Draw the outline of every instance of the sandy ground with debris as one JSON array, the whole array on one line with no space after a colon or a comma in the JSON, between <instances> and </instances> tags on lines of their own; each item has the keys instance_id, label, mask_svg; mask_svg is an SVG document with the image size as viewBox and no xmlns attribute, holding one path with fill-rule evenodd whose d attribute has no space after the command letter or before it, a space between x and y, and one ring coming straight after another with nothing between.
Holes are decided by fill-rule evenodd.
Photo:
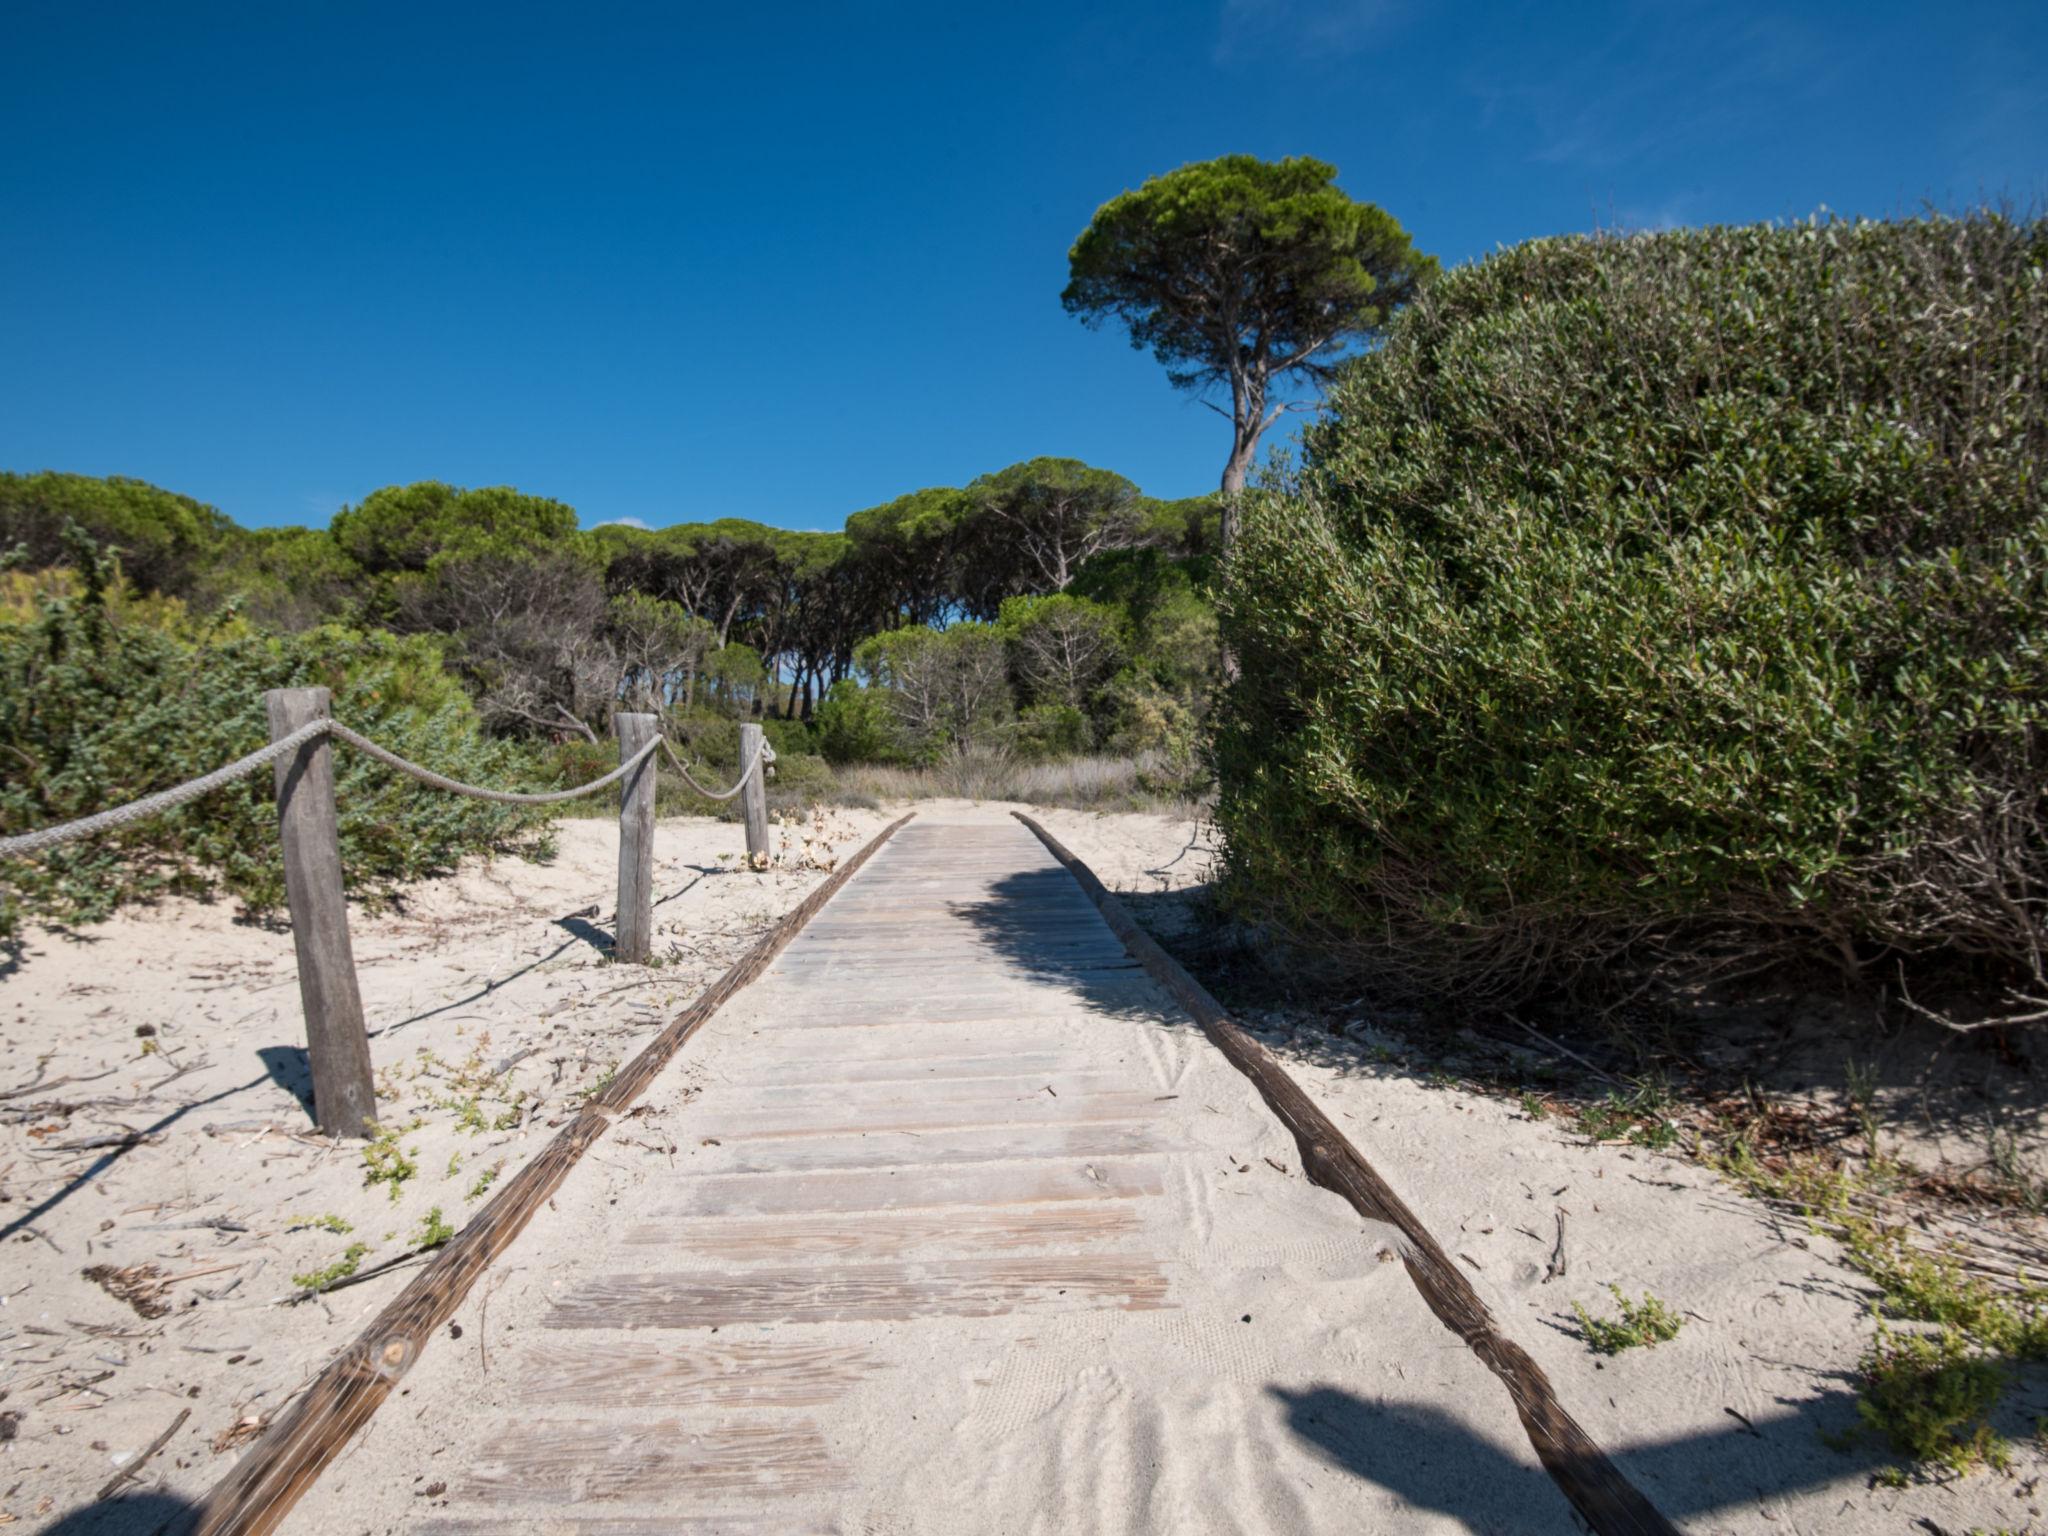
<instances>
[{"instance_id":1,"label":"sandy ground with debris","mask_svg":"<svg viewBox=\"0 0 2048 1536\"><path fill-rule=\"evenodd\" d=\"M39 1530L92 1502L174 1422L179 1426L127 1489L191 1496L209 1486L275 1409L407 1281L413 1265L292 1305L303 1278L355 1262L359 1276L414 1249L436 1221L455 1228L540 1146L592 1088L888 817L863 810L779 830L779 865L763 875L739 871L745 841L739 825L695 818L661 822L656 843L658 967L618 968L607 961L616 877L617 826L607 819L561 821L553 861L481 860L411 890L397 910L350 913L383 1120L408 1176L369 1183L362 1143L331 1144L313 1131L290 932L238 920L233 903L162 902L85 930L32 933L0 986L0 1521ZM140 1513L105 1529L155 1529Z\"/></svg>"},{"instance_id":2,"label":"sandy ground with debris","mask_svg":"<svg viewBox=\"0 0 2048 1536\"><path fill-rule=\"evenodd\" d=\"M294 1284L367 1242L359 1273L406 1252L434 1209L458 1228L487 1172L508 1173L547 1139L548 1126L820 876L811 870L732 874L739 829L717 822L664 822L657 854L671 964L632 977L601 962L616 834L602 821L562 823L560 857L549 867L502 861L419 887L400 912L356 915L356 945L387 1109L414 1173L395 1186L367 1182L361 1147L327 1145L309 1131L288 934L237 924L230 909L173 902L73 937L37 936L0 989L0 1037L10 1069L0 1083L0 1278L0 1517L34 1529L149 1531L213 1483L240 1444L404 1282L408 1268L293 1306ZM1884 1447L1829 1448L1855 1422L1853 1365L1870 1336L1869 1290L1799 1225L1780 1222L1701 1168L1639 1148L1585 1144L1565 1123L1450 1084L1395 1035L1362 1018L1340 1041L1277 1008L1250 1022L1462 1263L1503 1324L1546 1368L1565 1403L1684 1529L1695 1532L2041 1529L2043 1457L2031 1434L2048 1392L2016 1393L2013 1472L1895 1490L1871 1485ZM1279 1256L1245 1281L1329 1336L1325 1378L1291 1385L1282 1426L1292 1455L1367 1486L1382 1529L1572 1531L1572 1517L1528 1473L1532 1459L1493 1390L1449 1335L1414 1325L1412 1297L1389 1295L1379 1316L1330 1309L1346 1291L1315 1269ZM1200 885L1210 856L1200 827L1161 817L1051 811L1039 817L1115 889L1152 894ZM1571 1303L1611 1314L1608 1284L1658 1294L1686 1318L1673 1342L1602 1360L1577 1335ZM1260 1468L1238 1457L1244 1486L1210 1506L1213 1530L1280 1530ZM1314 1193L1257 1155L1292 1161L1276 1127L1242 1177L1284 1204ZM117 1511L81 1512L174 1422ZM834 817L826 841L841 856L889 819L868 811ZM594 1163L556 1198L600 1198L617 1171ZM546 1268L547 1226L536 1223L505 1263ZM1120 1451L1102 1496L1127 1498L1144 1462ZM1034 1509L1020 1509L1017 1529L1052 1528ZM83 1274L102 1265L129 1302ZM1390 1357L1379 1329L1400 1329L1404 1348ZM139 1146L76 1146L137 1132ZM1499 1488L1527 1493L1504 1517ZM456 1322L477 1326L475 1296ZM1171 907L1140 912L1169 927Z\"/></svg>"}]
</instances>

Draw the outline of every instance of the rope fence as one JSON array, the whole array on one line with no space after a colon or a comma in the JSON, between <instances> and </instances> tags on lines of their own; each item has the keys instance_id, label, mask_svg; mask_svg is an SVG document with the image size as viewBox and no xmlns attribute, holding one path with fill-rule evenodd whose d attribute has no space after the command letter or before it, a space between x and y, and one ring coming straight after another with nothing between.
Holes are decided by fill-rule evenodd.
<instances>
[{"instance_id":1,"label":"rope fence","mask_svg":"<svg viewBox=\"0 0 2048 1536\"><path fill-rule=\"evenodd\" d=\"M660 746L686 784L702 797L719 803L743 792L757 767L768 769L777 759L765 736L735 782L722 792L705 789L691 774L666 737L656 737L613 770L586 784L556 791L513 792L468 784L445 776L405 758L342 723L323 717L211 772L116 808L0 840L0 857L26 856L70 841L107 832L181 806L251 774L317 736L332 735L368 756L433 788L494 803L513 805L544 805L575 800L619 782Z\"/></svg>"},{"instance_id":2,"label":"rope fence","mask_svg":"<svg viewBox=\"0 0 2048 1536\"><path fill-rule=\"evenodd\" d=\"M666 737L656 738L677 773L692 790L702 797L715 802L727 801L742 791L757 766L767 771L777 759L773 750L768 744L764 733L753 756L746 761L738 781L724 791L710 791L698 783Z\"/></svg>"},{"instance_id":3,"label":"rope fence","mask_svg":"<svg viewBox=\"0 0 2048 1536\"><path fill-rule=\"evenodd\" d=\"M292 751L305 742L325 733L330 723L322 719L302 727L260 749L215 770L174 787L112 809L20 835L0 839L0 856L22 856L76 839L116 830L120 827L178 807L244 777Z\"/></svg>"},{"instance_id":4,"label":"rope fence","mask_svg":"<svg viewBox=\"0 0 2048 1536\"><path fill-rule=\"evenodd\" d=\"M375 1100L366 1030L348 932L330 742L337 738L370 758L433 789L504 805L558 805L619 785L621 849L614 960L644 964L652 958L653 850L657 750L664 752L685 784L707 800L721 803L742 795L749 868L766 869L769 859L765 780L776 758L759 724L741 725L739 777L725 790L707 790L692 774L651 714L621 712L614 718L621 759L619 766L585 784L554 791L518 792L468 784L411 761L330 717L328 689L274 689L264 695L273 738L266 746L185 782L117 807L0 840L0 858L27 856L169 812L271 765L275 779L281 847L319 1126L331 1135L361 1135L375 1120Z\"/></svg>"}]
</instances>

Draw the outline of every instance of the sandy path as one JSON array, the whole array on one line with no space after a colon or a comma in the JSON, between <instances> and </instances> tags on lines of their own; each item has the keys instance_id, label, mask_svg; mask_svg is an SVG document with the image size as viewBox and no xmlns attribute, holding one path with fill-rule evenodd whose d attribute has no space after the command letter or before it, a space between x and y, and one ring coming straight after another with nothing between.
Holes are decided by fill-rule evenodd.
<instances>
[{"instance_id":1,"label":"sandy path","mask_svg":"<svg viewBox=\"0 0 2048 1536\"><path fill-rule=\"evenodd\" d=\"M1188 1026L1153 1007L1118 1008L1054 1039L1004 1038L1005 1076L1072 1075L1080 1099L1130 1092L1128 1081L1200 1085L1195 1139L1148 1153L1103 1143L1094 1157L1180 1170L1171 1183L1077 1204L1128 1207L1137 1225L1106 1234L1049 1204L1027 1217L1005 1202L936 1227L919 1214L824 1213L754 1255L732 1245L774 1218L655 1208L699 1168L736 1170L782 1137L706 1136L695 1121L716 1111L760 1130L791 1110L830 1118L891 1106L891 1060L836 1067L823 1042L849 1030L787 1026L827 1016L849 990L829 983L776 1005L763 982L714 1021L649 1095L653 1113L601 1144L456 1318L463 1337L441 1341L305 1507L299 1528L356 1531L499 1519L498 1506L443 1507L501 1424L560 1409L518 1398L512 1370L608 1370L616 1338L712 1396L693 1407L608 1398L594 1409L637 1426L681 1414L831 1425L855 1454L836 1466L895 1465L901 1480L805 1492L824 1529L1571 1530L1491 1381L1430 1319L1348 1209L1263 1161L1292 1155L1245 1085ZM1272 1008L1248 1019L1462 1262L1490 1306L1621 1466L1689 1532L1783 1533L2040 1528L2042 1455L2027 1438L2048 1397L2018 1394L2016 1473L1899 1490L1871 1486L1883 1446L1827 1447L1854 1419L1851 1371L1870 1330L1866 1291L1797 1225L1776 1223L1702 1169L1637 1148L1587 1145L1566 1126L1439 1080L1400 1038L1360 1021L1338 1042ZM430 1144L395 1210L358 1163L287 1138L304 1111L274 1082L184 1114L163 1142L134 1152L36 1225L69 1250L61 1260L32 1234L10 1238L0 1270L0 1411L24 1411L17 1438L0 1445L0 1509L46 1530L190 1403L194 1419L151 1467L134 1521L73 1520L63 1530L149 1530L228 1465L209 1439L289 1392L403 1283L404 1271L309 1307L277 1308L277 1271L330 1260L346 1239L276 1222L298 1208L334 1209L375 1241L440 1201L455 1215L470 1170L539 1145L546 1128L473 1136L427 1102L448 1092L431 1068L399 1085ZM537 1085L565 1055L563 1095L593 1080L809 883L708 877L677 898L677 963L627 993L585 944L547 961L565 917L608 902L610 827L570 822L553 868L501 864L421 889L409 912L357 918L373 1012L447 1010L411 1026L448 1062L525 1030L550 1046L525 1069ZM288 990L290 939L183 902L106 925L82 945L46 940L0 991L13 1082L49 1052L51 1075L120 1069L85 1092L135 1093L168 1069L136 1056L130 1020L173 1020L206 1041L221 1086L245 1082L258 1044L294 1040ZM686 1273L677 1231L723 1240L719 1269L805 1271L820 1261L925 1266L1017 1234L1019 1258L1141 1258L1165 1277L1164 1306L1027 1297L996 1318L783 1322L752 1318L685 1330L542 1329L555 1298L599 1274ZM1209 852L1200 828L1164 817L1037 812L1115 888L1138 897L1201 883ZM235 1273L180 1283L172 1315L146 1323L78 1276L87 1242L179 1272L249 1255L270 1265L226 1297L203 1296ZM1607 1282L1659 1293L1687 1317L1673 1343L1601 1361L1573 1333L1570 1302L1605 1310ZM680 888L739 836L720 824L663 823L663 868ZM968 1099L987 1020L960 1037L921 1039L942 1099ZM16 1202L51 1185L23 1125L1 1123L0 1188ZM784 1401L716 1401L786 1341ZM64 1116L63 1138L150 1119L115 1109ZM1546 1281L1556 1211L1569 1213L1570 1270ZM919 820L998 824L985 807L926 804ZM1155 1140L1180 1124L1126 1103L1116 1113ZM802 1529L770 1516L712 1521L725 1531ZM254 1230L156 1230L221 1213ZM1018 1128L1070 1136L1111 1133L1110 1121ZM616 1516L620 1536L688 1527ZM841 849L886 819L871 814L840 828ZM927 1142L968 1133L921 1125L898 1133ZM244 1027L234 1022L257 1003L282 1011ZM1138 906L1148 922L1172 918L1164 898ZM451 1148L468 1160L456 1179L440 1170ZM213 1116L255 1125L205 1136ZM948 1161L925 1179L977 1177ZM149 1107L183 1104L181 1080ZM773 1055L785 1080L753 1077Z\"/></svg>"},{"instance_id":2,"label":"sandy path","mask_svg":"<svg viewBox=\"0 0 2048 1536\"><path fill-rule=\"evenodd\" d=\"M1288 1169L1294 1150L1248 1087L1131 962L1065 872L1012 820L955 813L912 822L703 1037L696 1057L662 1087L643 1123L676 1159L593 1154L527 1238L536 1261L505 1275L472 1339L414 1371L411 1399L331 1470L291 1530L384 1529L1019 1531L1462 1529L1471 1518L1530 1532L1574 1528L1485 1371L1447 1340L1356 1214ZM1359 1414L1384 1420L1373 1441L1398 1483L1353 1476L1321 1443ZM1418 1425L1382 1408L1409 1400L1428 1407Z\"/></svg>"},{"instance_id":3,"label":"sandy path","mask_svg":"<svg viewBox=\"0 0 2048 1536\"><path fill-rule=\"evenodd\" d=\"M609 819L563 821L552 861L471 860L455 875L414 886L398 908L350 913L383 1115L413 1172L397 1184L368 1183L361 1144L331 1144L312 1132L290 932L240 921L232 904L168 901L84 930L29 932L17 964L0 965L0 1093L45 1084L0 1101L0 1526L148 1532L211 1484L262 1422L408 1280L410 1267L297 1306L293 1277L333 1268L360 1242L362 1270L406 1253L434 1210L455 1227L544 1143L586 1092L818 881L829 861L863 843L886 819L863 811L784 834L781 863L766 874L741 873L742 829L712 820L665 820L657 831L657 968L615 968L604 955L616 876L617 825ZM188 1416L117 1510L88 1513L98 1492L183 1412ZM139 1311L85 1274L103 1265L163 1282ZM136 1133L133 1146L80 1146Z\"/></svg>"}]
</instances>

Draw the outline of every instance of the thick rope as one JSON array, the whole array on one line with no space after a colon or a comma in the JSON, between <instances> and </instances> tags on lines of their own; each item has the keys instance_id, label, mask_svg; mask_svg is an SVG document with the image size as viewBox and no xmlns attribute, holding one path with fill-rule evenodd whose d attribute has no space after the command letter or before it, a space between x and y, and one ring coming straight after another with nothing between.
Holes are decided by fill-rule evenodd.
<instances>
[{"instance_id":1,"label":"thick rope","mask_svg":"<svg viewBox=\"0 0 2048 1536\"><path fill-rule=\"evenodd\" d=\"M697 782L667 739L660 737L660 742L675 769L689 787L701 796L714 801L726 801L740 793L757 769L766 768L776 760L775 754L764 736L754 757L742 771L737 781L727 790L716 792L706 789Z\"/></svg>"},{"instance_id":2,"label":"thick rope","mask_svg":"<svg viewBox=\"0 0 2048 1536\"><path fill-rule=\"evenodd\" d=\"M131 803L73 821L0 840L0 856L27 855L81 837L107 832L160 812L176 808L259 769L330 729L332 722L324 718L310 721L286 736L215 771Z\"/></svg>"},{"instance_id":3,"label":"thick rope","mask_svg":"<svg viewBox=\"0 0 2048 1536\"><path fill-rule=\"evenodd\" d=\"M489 789L453 780L407 760L334 720L323 718L310 721L284 737L213 772L108 811L0 840L0 857L28 855L79 838L107 832L189 802L253 772L318 736L332 734L378 761L408 774L432 787L496 803L535 805L561 802L593 793L618 781L646 760L662 740L649 741L633 757L602 777L580 786L554 792L522 793Z\"/></svg>"},{"instance_id":4,"label":"thick rope","mask_svg":"<svg viewBox=\"0 0 2048 1536\"><path fill-rule=\"evenodd\" d=\"M660 738L646 744L629 759L601 777L578 787L551 792L525 793L488 789L448 778L389 751L368 738L337 722L332 725L333 734L376 760L405 773L432 787L475 798L501 804L530 805L557 803L581 797L611 785L638 767L652 753Z\"/></svg>"}]
</instances>

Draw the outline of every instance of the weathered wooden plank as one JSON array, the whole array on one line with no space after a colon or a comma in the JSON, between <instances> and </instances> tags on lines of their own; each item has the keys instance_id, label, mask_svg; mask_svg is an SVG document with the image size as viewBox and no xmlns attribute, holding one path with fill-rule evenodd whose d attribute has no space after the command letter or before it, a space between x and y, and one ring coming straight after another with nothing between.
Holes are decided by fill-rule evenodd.
<instances>
[{"instance_id":1,"label":"weathered wooden plank","mask_svg":"<svg viewBox=\"0 0 2048 1536\"><path fill-rule=\"evenodd\" d=\"M903 1067L886 1077L830 1078L799 1083L767 1082L730 1085L721 1092L716 1103L733 1108L751 1106L762 1109L786 1105L860 1105L876 1111L911 1103L986 1104L1042 1092L1050 1085L1059 1097L1120 1092L1131 1082L1130 1072L1075 1071L1070 1061L1051 1058L1033 1068L1017 1071L1013 1057L981 1060L978 1071L908 1075ZM1146 1095L1147 1102L1156 1102L1157 1095Z\"/></svg>"},{"instance_id":2,"label":"weathered wooden plank","mask_svg":"<svg viewBox=\"0 0 2048 1536\"><path fill-rule=\"evenodd\" d=\"M900 1321L933 1316L990 1317L1022 1310L1055 1311L1108 1307L1124 1310L1157 1310L1167 1306L1168 1279L1157 1260L1147 1257L1061 1255L939 1260L905 1264L860 1264L747 1271L742 1284L717 1271L604 1275L556 1298L542 1322L549 1329L711 1328L749 1325Z\"/></svg>"},{"instance_id":3,"label":"weathered wooden plank","mask_svg":"<svg viewBox=\"0 0 2048 1536\"><path fill-rule=\"evenodd\" d=\"M957 1205L991 1205L1091 1199L1124 1199L1158 1195L1163 1191L1163 1174L1155 1163L1104 1160L1092 1162L1068 1161L925 1170L910 1178L900 1169L868 1169L793 1179L779 1175L748 1174L708 1175L680 1181L677 1198L664 1208L676 1215L786 1215L804 1212L853 1212L898 1210Z\"/></svg>"},{"instance_id":4,"label":"weathered wooden plank","mask_svg":"<svg viewBox=\"0 0 2048 1536\"><path fill-rule=\"evenodd\" d=\"M680 1180L743 1174L780 1176L893 1168L904 1182L919 1170L956 1165L1049 1161L1069 1163L1153 1154L1167 1150L1167 1145L1150 1127L1111 1122L1068 1126L1019 1127L1006 1126L884 1133L853 1132L810 1138L714 1138L720 1145L706 1148L700 1140L690 1159L678 1165Z\"/></svg>"},{"instance_id":5,"label":"weathered wooden plank","mask_svg":"<svg viewBox=\"0 0 2048 1536\"><path fill-rule=\"evenodd\" d=\"M1027 1076L1055 1072L1070 1064L1069 1059L1055 1050L1046 1049L999 1057L966 1053L930 1056L920 1052L879 1050L857 1057L842 1054L833 1060L821 1060L815 1047L796 1056L762 1062L762 1070L748 1072L750 1091L767 1091L781 1086L793 1091L807 1091L829 1086L870 1084L883 1087L916 1083L1004 1078L1014 1073ZM880 1032L866 1031L871 1044L882 1044Z\"/></svg>"},{"instance_id":6,"label":"weathered wooden plank","mask_svg":"<svg viewBox=\"0 0 2048 1536\"><path fill-rule=\"evenodd\" d=\"M524 1519L510 1513L497 1513L485 1519L435 1519L418 1526L418 1536L846 1536L846 1528L836 1519L822 1512L792 1509L784 1502L771 1513L729 1511L703 1514L666 1514L657 1518L576 1519L559 1512Z\"/></svg>"},{"instance_id":7,"label":"weathered wooden plank","mask_svg":"<svg viewBox=\"0 0 2048 1536\"><path fill-rule=\"evenodd\" d=\"M1120 1244L1136 1238L1142 1226L1129 1201L1077 1200L998 1208L956 1207L837 1215L810 1213L794 1218L743 1218L676 1220L632 1226L621 1239L627 1247L665 1250L693 1263L720 1261L743 1264L804 1258L824 1260L900 1258L924 1253L957 1255L1053 1246Z\"/></svg>"},{"instance_id":8,"label":"weathered wooden plank","mask_svg":"<svg viewBox=\"0 0 2048 1536\"><path fill-rule=\"evenodd\" d=\"M746 1343L694 1340L686 1344L636 1342L629 1350L548 1343L527 1346L522 1353L519 1378L512 1394L515 1401L540 1406L655 1407L811 1407L837 1400L879 1365L872 1351L859 1346L831 1344Z\"/></svg>"},{"instance_id":9,"label":"weathered wooden plank","mask_svg":"<svg viewBox=\"0 0 2048 1536\"><path fill-rule=\"evenodd\" d=\"M843 1470L829 1456L818 1426L807 1420L741 1418L707 1427L697 1419L663 1418L649 1421L522 1419L509 1422L496 1439L491 1457L474 1465L459 1487L464 1495L488 1502L599 1502L641 1498L674 1498L680 1490L694 1495L783 1497L829 1489L843 1481Z\"/></svg>"},{"instance_id":10,"label":"weathered wooden plank","mask_svg":"<svg viewBox=\"0 0 2048 1536\"><path fill-rule=\"evenodd\" d=\"M726 1000L762 972L811 918L911 819L906 815L883 830L780 920L688 1008L663 1028L588 1106L503 1187L336 1359L321 1371L207 1496L195 1524L195 1536L262 1536L276 1528L319 1474L390 1394L486 1268L514 1240L587 1149Z\"/></svg>"},{"instance_id":11,"label":"weathered wooden plank","mask_svg":"<svg viewBox=\"0 0 2048 1536\"><path fill-rule=\"evenodd\" d=\"M717 1138L724 1142L838 1136L853 1131L872 1136L907 1131L970 1130L1111 1122L1133 1122L1157 1116L1161 1107L1152 1093L1110 1092L1061 1096L1033 1087L995 1097L943 1098L888 1104L867 1101L815 1103L783 1108L755 1107L692 1116L688 1128L692 1135Z\"/></svg>"}]
</instances>

